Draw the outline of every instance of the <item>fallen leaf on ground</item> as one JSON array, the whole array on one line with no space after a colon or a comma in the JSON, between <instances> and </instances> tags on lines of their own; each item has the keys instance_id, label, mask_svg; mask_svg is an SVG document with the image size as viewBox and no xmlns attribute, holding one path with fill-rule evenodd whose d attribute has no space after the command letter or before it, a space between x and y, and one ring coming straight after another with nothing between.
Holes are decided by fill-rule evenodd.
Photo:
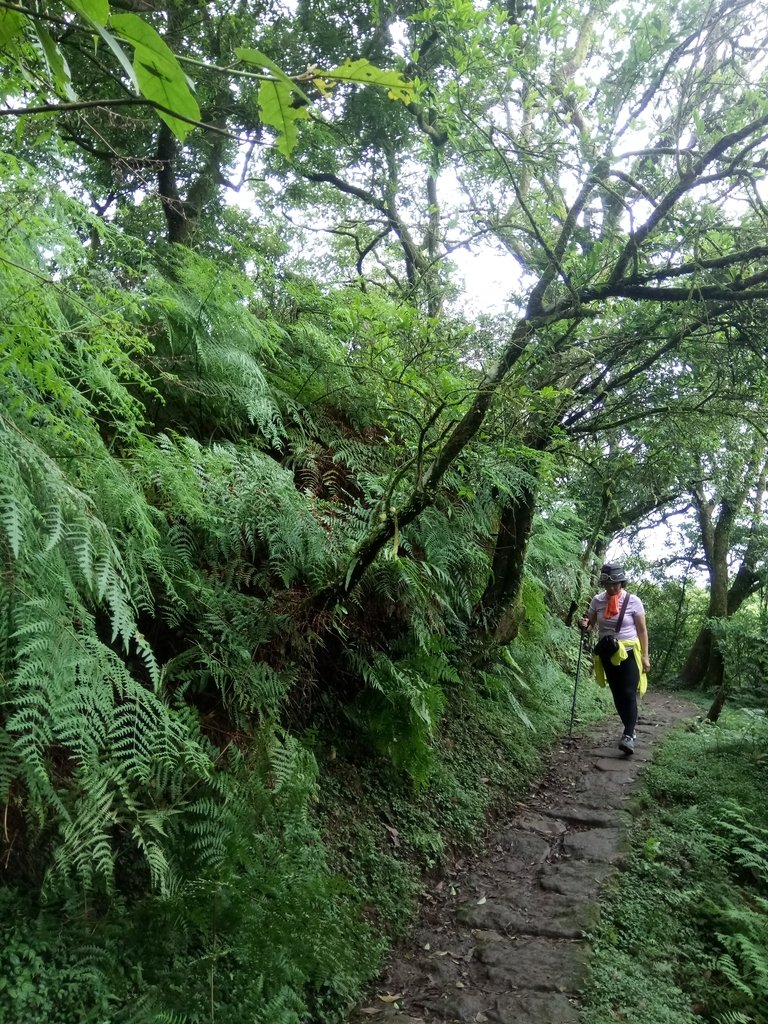
<instances>
[{"instance_id":1,"label":"fallen leaf on ground","mask_svg":"<svg viewBox=\"0 0 768 1024\"><path fill-rule=\"evenodd\" d=\"M378 995L377 998L381 1001L387 1003L391 1003L396 1001L402 998L402 993L391 995Z\"/></svg>"}]
</instances>

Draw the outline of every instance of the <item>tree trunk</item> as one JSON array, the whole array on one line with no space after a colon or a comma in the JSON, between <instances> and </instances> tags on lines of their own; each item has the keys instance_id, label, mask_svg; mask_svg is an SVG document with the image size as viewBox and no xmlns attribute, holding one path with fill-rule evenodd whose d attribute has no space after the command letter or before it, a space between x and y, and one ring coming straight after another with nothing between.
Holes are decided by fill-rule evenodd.
<instances>
[{"instance_id":1,"label":"tree trunk","mask_svg":"<svg viewBox=\"0 0 768 1024\"><path fill-rule=\"evenodd\" d=\"M710 655L703 683L704 688L709 689L719 688L723 686L724 678L724 662L723 655L715 643L711 648Z\"/></svg>"},{"instance_id":2,"label":"tree trunk","mask_svg":"<svg viewBox=\"0 0 768 1024\"><path fill-rule=\"evenodd\" d=\"M535 489L527 486L516 499L508 502L502 510L489 580L478 607L478 611L486 636L492 635L495 644L506 645L517 635L522 619L520 600L525 559L535 508Z\"/></svg>"},{"instance_id":3,"label":"tree trunk","mask_svg":"<svg viewBox=\"0 0 768 1024\"><path fill-rule=\"evenodd\" d=\"M719 688L712 704L709 709L706 717L709 722L717 722L725 704L727 695L727 690L724 684L721 684Z\"/></svg>"},{"instance_id":4,"label":"tree trunk","mask_svg":"<svg viewBox=\"0 0 768 1024\"><path fill-rule=\"evenodd\" d=\"M763 575L757 568L761 556L763 511L767 466L763 463L756 487L752 513L752 520L749 537L742 562L726 595L726 605L725 616L729 617L735 614L747 598L758 591L762 585ZM727 687L725 679L725 666L722 654L717 648L713 646L704 682L707 687L717 688L717 695L708 713L708 720L717 721L727 696ZM749 480L758 455L762 458L763 446L756 446L745 480Z\"/></svg>"},{"instance_id":5,"label":"tree trunk","mask_svg":"<svg viewBox=\"0 0 768 1024\"><path fill-rule=\"evenodd\" d=\"M681 680L688 686L696 686L700 685L706 674L709 663L712 644L712 634L708 625L704 625L699 632L688 656L680 673Z\"/></svg>"},{"instance_id":6,"label":"tree trunk","mask_svg":"<svg viewBox=\"0 0 768 1024\"><path fill-rule=\"evenodd\" d=\"M159 130L157 150L158 170L158 193L166 221L168 241L185 245L189 237L191 227L186 205L179 194L175 171L175 163L178 151L177 141L167 124L162 124Z\"/></svg>"},{"instance_id":7,"label":"tree trunk","mask_svg":"<svg viewBox=\"0 0 768 1024\"><path fill-rule=\"evenodd\" d=\"M706 623L702 626L681 672L681 679L687 686L705 686L708 679L713 678L717 681L721 678L722 661L718 670L717 662L710 668L716 648L708 621L714 619L726 618L728 611L728 555L732 530L737 508L736 504L725 500L721 502L720 514L716 522L714 516L715 502L707 499L699 488L695 488L693 495L697 508L703 546L710 578L710 592Z\"/></svg>"},{"instance_id":8,"label":"tree trunk","mask_svg":"<svg viewBox=\"0 0 768 1024\"><path fill-rule=\"evenodd\" d=\"M226 156L227 143L225 138L210 132L206 140L208 152L197 177L188 187L186 199L179 194L176 176L176 164L179 153L178 143L167 125L163 124L159 129L157 153L158 163L158 193L166 220L168 241L188 246L192 242L201 216L210 205L218 198L221 181L221 166Z\"/></svg>"},{"instance_id":9,"label":"tree trunk","mask_svg":"<svg viewBox=\"0 0 768 1024\"><path fill-rule=\"evenodd\" d=\"M722 657L718 650L709 625L705 624L700 631L681 673L681 677L688 685L706 687L712 685L719 685L722 679ZM727 564L725 554L711 566L710 577L711 581L707 620L726 618L728 613Z\"/></svg>"}]
</instances>

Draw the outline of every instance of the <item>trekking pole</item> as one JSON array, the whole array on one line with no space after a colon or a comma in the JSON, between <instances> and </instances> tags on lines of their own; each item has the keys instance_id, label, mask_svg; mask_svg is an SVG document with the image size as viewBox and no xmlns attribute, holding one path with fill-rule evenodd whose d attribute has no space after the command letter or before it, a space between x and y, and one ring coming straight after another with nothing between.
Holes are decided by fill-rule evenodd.
<instances>
[{"instance_id":1,"label":"trekking pole","mask_svg":"<svg viewBox=\"0 0 768 1024\"><path fill-rule=\"evenodd\" d=\"M580 626L581 632L578 657L570 719L568 737L571 738L576 706L578 686L582 653L586 644L587 631Z\"/></svg>"}]
</instances>

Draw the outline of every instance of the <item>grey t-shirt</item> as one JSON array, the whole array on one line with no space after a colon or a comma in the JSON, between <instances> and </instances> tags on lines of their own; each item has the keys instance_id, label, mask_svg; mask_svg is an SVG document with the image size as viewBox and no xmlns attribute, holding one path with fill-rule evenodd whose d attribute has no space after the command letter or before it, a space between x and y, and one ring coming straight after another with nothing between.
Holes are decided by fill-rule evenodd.
<instances>
[{"instance_id":1,"label":"grey t-shirt","mask_svg":"<svg viewBox=\"0 0 768 1024\"><path fill-rule=\"evenodd\" d=\"M621 640L630 640L638 636L633 617L638 614L645 615L644 607L640 599L635 594L630 594L621 628L617 634L615 629L617 621L616 617L609 619L605 619L605 610L609 598L606 592L601 592L592 599L589 608L590 615L595 613L599 637L609 634ZM622 591L619 600L620 609L626 593Z\"/></svg>"}]
</instances>

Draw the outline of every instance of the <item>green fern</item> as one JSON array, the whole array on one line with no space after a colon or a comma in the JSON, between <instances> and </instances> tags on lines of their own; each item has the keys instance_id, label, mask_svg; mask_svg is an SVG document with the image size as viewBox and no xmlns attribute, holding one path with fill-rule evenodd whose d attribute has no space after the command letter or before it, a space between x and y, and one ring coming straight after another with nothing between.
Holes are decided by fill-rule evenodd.
<instances>
[{"instance_id":1,"label":"green fern","mask_svg":"<svg viewBox=\"0 0 768 1024\"><path fill-rule=\"evenodd\" d=\"M365 681L367 689L347 713L369 737L377 750L391 759L396 767L407 772L416 783L424 783L429 776L432 766L431 744L445 701L442 685L447 682L458 682L456 671L441 651L418 654L395 661L378 651L367 659L350 653L349 660Z\"/></svg>"},{"instance_id":2,"label":"green fern","mask_svg":"<svg viewBox=\"0 0 768 1024\"><path fill-rule=\"evenodd\" d=\"M375 296L322 294L313 284L291 280L274 303L256 278L176 246L148 248L39 185L17 167L15 197L0 196L0 215L8 222L22 206L22 228L5 232L9 262L0 280L4 333L0 380L0 796L7 802L13 840L5 851L9 883L21 876L31 850L44 893L27 915L31 922L62 911L102 949L98 970L130 964L104 984L90 977L95 1020L122 1011L137 1021L197 1019L213 993L227 1012L264 1024L328 1017L374 968L378 950L349 886L331 873L313 817L318 765L283 725L301 701L300 715L314 715L319 695L332 704L337 680L320 675L323 636L334 625L357 641L337 668L362 690L347 712L371 747L421 784L429 778L447 689L460 687L459 655L487 576L498 496L516 493L525 481L511 454L480 440L446 476L444 494L381 552L345 609L323 619L310 599L338 576L381 517L403 505L449 426L462 415L477 372L461 358L466 335L425 321L415 309ZM523 681L513 662L504 659L481 684L516 714ZM34 972L51 983L50 1020L71 1009L55 992L56 957L43 934ZM93 231L101 245L84 248L77 238Z\"/></svg>"},{"instance_id":3,"label":"green fern","mask_svg":"<svg viewBox=\"0 0 768 1024\"><path fill-rule=\"evenodd\" d=\"M766 1004L768 994L768 831L745 817L743 810L737 803L731 801L725 804L713 825L714 840L719 844L721 859L731 875L748 882L751 891L749 895L735 886L718 900L707 898L705 902L706 909L714 925L715 935L721 951L715 961L716 970L725 978L738 999L749 1008Z\"/></svg>"}]
</instances>

